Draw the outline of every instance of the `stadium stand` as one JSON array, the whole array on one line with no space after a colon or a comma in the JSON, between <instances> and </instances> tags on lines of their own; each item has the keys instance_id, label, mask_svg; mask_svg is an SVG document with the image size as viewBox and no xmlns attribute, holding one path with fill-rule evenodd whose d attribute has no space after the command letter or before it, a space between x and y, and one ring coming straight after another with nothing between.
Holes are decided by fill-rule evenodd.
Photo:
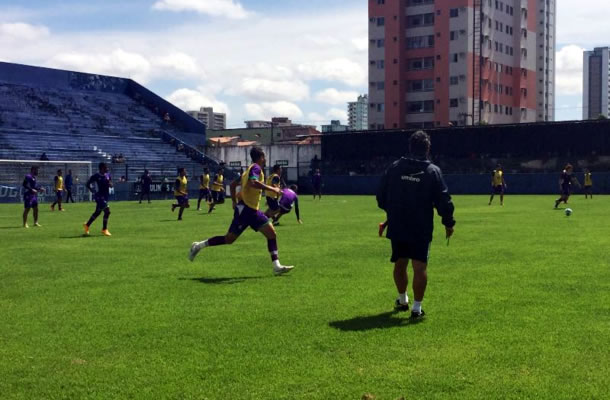
<instances>
[{"instance_id":1,"label":"stadium stand","mask_svg":"<svg viewBox=\"0 0 610 400\"><path fill-rule=\"evenodd\" d=\"M0 62L0 159L38 160L43 151L51 161L77 160L97 162L106 161L111 167L115 176L125 176L132 181L137 179L145 169L149 169L153 176L175 176L176 166L184 166L193 176L199 172L203 163L214 169L218 163L201 152L205 143L205 126L177 108L131 80L119 78L34 67ZM164 119L165 114L171 115L170 122ZM123 158L112 157L120 154Z\"/></svg>"}]
</instances>

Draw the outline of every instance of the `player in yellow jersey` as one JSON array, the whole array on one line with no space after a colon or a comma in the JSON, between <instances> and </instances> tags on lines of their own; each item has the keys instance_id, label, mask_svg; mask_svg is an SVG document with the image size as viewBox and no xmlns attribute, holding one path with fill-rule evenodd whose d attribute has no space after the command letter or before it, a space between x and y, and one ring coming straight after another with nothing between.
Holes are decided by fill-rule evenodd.
<instances>
[{"instance_id":1,"label":"player in yellow jersey","mask_svg":"<svg viewBox=\"0 0 610 400\"><path fill-rule=\"evenodd\" d=\"M223 204L225 198L224 175L224 169L220 168L217 172L213 181L211 191L212 198L212 202L210 203L208 213L212 212L217 204Z\"/></svg>"},{"instance_id":2,"label":"player in yellow jersey","mask_svg":"<svg viewBox=\"0 0 610 400\"><path fill-rule=\"evenodd\" d=\"M504 192L507 187L506 183L504 179L504 174L502 166L498 163L496 169L492 173L491 185L492 187L492 193L489 201L489 205L491 205L495 194L499 194L500 198L501 206L503 206Z\"/></svg>"},{"instance_id":3,"label":"player in yellow jersey","mask_svg":"<svg viewBox=\"0 0 610 400\"><path fill-rule=\"evenodd\" d=\"M54 188L56 195L56 200L51 205L51 211L54 211L55 205L58 205L58 211L66 211L62 207L62 201L63 193L65 189L63 178L63 174L61 169L57 170L57 174L54 178Z\"/></svg>"},{"instance_id":4,"label":"player in yellow jersey","mask_svg":"<svg viewBox=\"0 0 610 400\"><path fill-rule=\"evenodd\" d=\"M268 216L275 213L279 212L279 203L278 201L282 194L278 194L271 192L265 192L268 210L264 213ZM277 165L273 166L271 175L267 179L266 185L281 189L281 176L282 170L281 166Z\"/></svg>"},{"instance_id":5,"label":"player in yellow jersey","mask_svg":"<svg viewBox=\"0 0 610 400\"><path fill-rule=\"evenodd\" d=\"M593 187L592 175L589 169L587 168L585 169L584 178L584 185L585 199L587 199L589 195L592 200L593 197L593 191L592 187Z\"/></svg>"},{"instance_id":6,"label":"player in yellow jersey","mask_svg":"<svg viewBox=\"0 0 610 400\"><path fill-rule=\"evenodd\" d=\"M201 211L200 205L203 198L207 202L211 202L210 185L210 181L209 168L205 167L203 173L199 178L200 183L199 192L199 196L197 206L197 211Z\"/></svg>"},{"instance_id":7,"label":"player in yellow jersey","mask_svg":"<svg viewBox=\"0 0 610 400\"><path fill-rule=\"evenodd\" d=\"M190 207L188 197L188 181L185 168L179 168L178 170L179 176L176 178L174 186L174 195L178 203L172 205L172 213L176 208L180 208L178 218L178 220L182 220L182 216L184 209Z\"/></svg>"},{"instance_id":8,"label":"player in yellow jersey","mask_svg":"<svg viewBox=\"0 0 610 400\"><path fill-rule=\"evenodd\" d=\"M262 189L271 193L279 194L280 189L265 184L263 169L265 165L265 155L261 147L253 147L249 153L253 162L239 179L232 182L230 187L234 210L234 217L227 234L223 236L216 236L200 242L192 242L188 258L192 261L202 249L207 247L231 244L249 227L256 231L260 231L267 239L267 244L272 262L274 274L279 275L289 272L294 267L281 265L278 256L278 250L275 230L268 217L259 210L259 204L262 194ZM239 199L236 190L241 185L241 195Z\"/></svg>"}]
</instances>

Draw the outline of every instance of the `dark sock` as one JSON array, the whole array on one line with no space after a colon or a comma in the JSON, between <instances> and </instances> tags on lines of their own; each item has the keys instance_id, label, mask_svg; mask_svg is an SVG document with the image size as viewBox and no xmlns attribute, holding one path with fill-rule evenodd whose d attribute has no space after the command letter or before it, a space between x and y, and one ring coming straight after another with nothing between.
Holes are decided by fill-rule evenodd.
<instances>
[{"instance_id":1,"label":"dark sock","mask_svg":"<svg viewBox=\"0 0 610 400\"><path fill-rule=\"evenodd\" d=\"M224 236L218 236L208 239L208 245L211 246L217 246L226 244L226 241Z\"/></svg>"},{"instance_id":2,"label":"dark sock","mask_svg":"<svg viewBox=\"0 0 610 400\"><path fill-rule=\"evenodd\" d=\"M277 240L275 239L269 239L268 242L268 250L271 256L271 260L274 261L278 260L278 253Z\"/></svg>"}]
</instances>

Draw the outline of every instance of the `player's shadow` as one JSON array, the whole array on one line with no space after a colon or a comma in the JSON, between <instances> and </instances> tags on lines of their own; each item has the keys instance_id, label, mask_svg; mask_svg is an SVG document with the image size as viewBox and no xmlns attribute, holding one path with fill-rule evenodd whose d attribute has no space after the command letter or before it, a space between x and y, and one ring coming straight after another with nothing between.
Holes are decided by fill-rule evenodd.
<instances>
[{"instance_id":1,"label":"player's shadow","mask_svg":"<svg viewBox=\"0 0 610 400\"><path fill-rule=\"evenodd\" d=\"M243 277L226 277L210 278L206 277L192 278L179 278L179 280L189 280L198 282L206 284L234 284L241 283L248 280L254 280L263 279L263 277L257 276L245 276Z\"/></svg>"},{"instance_id":2,"label":"player's shadow","mask_svg":"<svg viewBox=\"0 0 610 400\"><path fill-rule=\"evenodd\" d=\"M92 237L90 235L78 234L80 235L70 236L61 236L58 238L63 239L79 239Z\"/></svg>"},{"instance_id":3,"label":"player's shadow","mask_svg":"<svg viewBox=\"0 0 610 400\"><path fill-rule=\"evenodd\" d=\"M406 326L412 323L408 318L399 316L402 315L411 315L408 313L400 313L395 311L391 311L375 315L367 316L360 316L345 320L333 321L329 323L329 326L342 331L363 331L375 329L383 329Z\"/></svg>"}]
</instances>

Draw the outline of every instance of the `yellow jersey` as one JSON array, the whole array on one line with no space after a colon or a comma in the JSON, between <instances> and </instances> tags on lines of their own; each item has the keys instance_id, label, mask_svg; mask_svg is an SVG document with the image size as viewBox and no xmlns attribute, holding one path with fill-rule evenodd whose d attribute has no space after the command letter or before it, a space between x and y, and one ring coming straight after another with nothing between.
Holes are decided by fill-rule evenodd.
<instances>
[{"instance_id":1,"label":"yellow jersey","mask_svg":"<svg viewBox=\"0 0 610 400\"><path fill-rule=\"evenodd\" d=\"M217 191L215 192L222 191L223 191L224 188L223 185L224 178L222 174L217 174L213 183L212 184L212 191Z\"/></svg>"},{"instance_id":2,"label":"yellow jersey","mask_svg":"<svg viewBox=\"0 0 610 400\"><path fill-rule=\"evenodd\" d=\"M280 176L274 173L268 177L266 184L269 186L271 186L279 188L280 186ZM268 192L264 193L269 197L275 199L279 199L280 195L272 192Z\"/></svg>"},{"instance_id":3,"label":"yellow jersey","mask_svg":"<svg viewBox=\"0 0 610 400\"><path fill-rule=\"evenodd\" d=\"M493 172L492 183L493 181L493 186L502 186L504 182L503 181L503 171L499 170L494 170Z\"/></svg>"},{"instance_id":4,"label":"yellow jersey","mask_svg":"<svg viewBox=\"0 0 610 400\"><path fill-rule=\"evenodd\" d=\"M210 178L209 174L203 174L202 176L201 174L200 188L201 190L205 189L209 189L209 186Z\"/></svg>"},{"instance_id":5,"label":"yellow jersey","mask_svg":"<svg viewBox=\"0 0 610 400\"><path fill-rule=\"evenodd\" d=\"M264 174L261 168L258 164L255 163L248 167L248 168L241 177L241 200L244 204L253 209L258 210L259 208L259 204L262 194L262 189L257 189L249 186L248 184L250 180L256 180L262 183L264 182Z\"/></svg>"},{"instance_id":6,"label":"yellow jersey","mask_svg":"<svg viewBox=\"0 0 610 400\"><path fill-rule=\"evenodd\" d=\"M177 184L178 182L177 188L175 188L174 193L175 196L183 196L187 194L187 185L188 181L186 176L182 177L178 176L176 180Z\"/></svg>"},{"instance_id":7,"label":"yellow jersey","mask_svg":"<svg viewBox=\"0 0 610 400\"><path fill-rule=\"evenodd\" d=\"M55 179L55 191L60 191L64 190L63 177L61 176L56 176Z\"/></svg>"},{"instance_id":8,"label":"yellow jersey","mask_svg":"<svg viewBox=\"0 0 610 400\"><path fill-rule=\"evenodd\" d=\"M593 184L592 179L592 175L589 171L589 173L585 173L584 184L584 186L592 186Z\"/></svg>"}]
</instances>

